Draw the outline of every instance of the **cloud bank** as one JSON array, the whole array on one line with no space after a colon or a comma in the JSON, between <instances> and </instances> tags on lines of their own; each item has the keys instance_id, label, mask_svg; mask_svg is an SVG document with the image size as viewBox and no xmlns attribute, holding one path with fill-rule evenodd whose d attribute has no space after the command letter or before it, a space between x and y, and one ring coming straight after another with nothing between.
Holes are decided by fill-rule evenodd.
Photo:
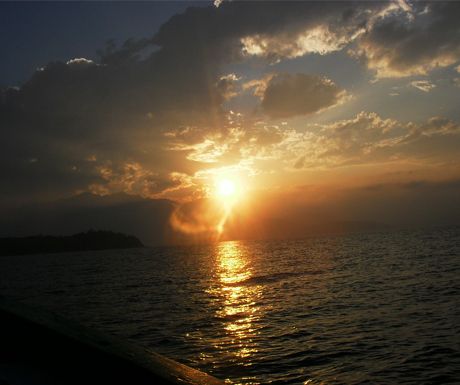
<instances>
[{"instance_id":1,"label":"cloud bank","mask_svg":"<svg viewBox=\"0 0 460 385\"><path fill-rule=\"evenodd\" d=\"M458 21L460 14L460 3L453 1L443 1L421 2L411 2L411 9L407 12L391 14L384 18L378 19L375 24L360 37L356 54L362 57L369 68L375 71L378 78L401 77L416 75L425 75L435 69L450 66L460 61L460 27Z\"/></svg>"},{"instance_id":2,"label":"cloud bank","mask_svg":"<svg viewBox=\"0 0 460 385\"><path fill-rule=\"evenodd\" d=\"M362 61L366 69L378 79L418 76L404 81L427 93L435 87L431 80L418 78L440 68L457 67L460 60L460 4L456 2L269 2L217 2L218 7L191 7L164 23L154 36L142 39L130 39L119 46L110 43L100 51L97 61L79 57L62 62L52 61L38 70L19 88L5 88L0 91L0 161L2 172L0 183L0 208L53 201L85 192L106 196L122 193L153 199L196 200L206 195L205 185L211 177L226 170L245 169L249 175L298 172L302 170L412 160L441 163L458 161L459 127L456 122L436 116L424 122L398 121L369 111L315 125L307 120L315 115L327 114L330 108L346 102L352 91L343 88L334 76L274 69L273 65L282 61L289 63L303 56L324 56L345 52ZM248 89L257 97L257 114L245 114L227 106L239 98L244 99ZM307 119L294 127L287 120L299 117ZM249 63L249 70L242 74L230 67L241 68Z\"/></svg>"}]
</instances>

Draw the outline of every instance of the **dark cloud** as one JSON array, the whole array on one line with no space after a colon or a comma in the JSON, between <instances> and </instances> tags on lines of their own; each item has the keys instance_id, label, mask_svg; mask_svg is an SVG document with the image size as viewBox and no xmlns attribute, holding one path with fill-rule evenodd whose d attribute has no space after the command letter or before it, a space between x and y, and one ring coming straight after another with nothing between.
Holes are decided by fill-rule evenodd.
<instances>
[{"instance_id":1,"label":"dark cloud","mask_svg":"<svg viewBox=\"0 0 460 385\"><path fill-rule=\"evenodd\" d=\"M78 189L84 189L94 183L109 180L98 172L109 162L117 169L124 169L130 164L140 164L145 174L165 176L181 168L171 169L170 164L178 165L174 159L168 159L168 154L161 142L163 129L199 122L204 124L212 118L214 124L219 121L219 105L208 98L209 91L200 94L199 87L188 86L188 92L177 82L169 83L160 77L155 64L145 60L124 59L111 59L109 64L92 65L81 60L64 63L51 63L35 73L33 77L18 90L7 90L2 93L3 102L0 108L0 124L3 138L0 158L4 177L1 183L1 193L10 194L15 188L20 192L29 193L35 190L54 190L56 195L73 193ZM87 158L92 156L96 161L87 162Z\"/></svg>"},{"instance_id":2,"label":"dark cloud","mask_svg":"<svg viewBox=\"0 0 460 385\"><path fill-rule=\"evenodd\" d=\"M460 3L455 1L438 1L428 2L411 2L413 10L409 13L394 13L380 19L360 38L357 51L365 60L369 68L375 70L378 77L397 77L415 75L423 75L436 68L449 66L454 64L460 60L460 26L458 22L460 15Z\"/></svg>"},{"instance_id":3,"label":"dark cloud","mask_svg":"<svg viewBox=\"0 0 460 385\"><path fill-rule=\"evenodd\" d=\"M308 53L323 53L337 49L350 39L361 28L365 26L373 14L388 6L382 3L340 2L296 2L270 1L266 2L248 1L226 2L217 9L212 7L204 8L190 8L182 14L174 16L163 25L153 41L179 56L195 57L204 55L209 59L205 62L224 63L238 59L246 53L274 59L278 58L299 56ZM300 36L302 41L297 41ZM199 49L195 50L198 44Z\"/></svg>"},{"instance_id":4,"label":"dark cloud","mask_svg":"<svg viewBox=\"0 0 460 385\"><path fill-rule=\"evenodd\" d=\"M340 88L333 82L327 78L315 75L299 74L289 74L285 73L275 75L270 79L263 94L261 105L264 112L273 118L286 118L298 115L308 115L338 104L342 102L346 97L346 92Z\"/></svg>"}]
</instances>

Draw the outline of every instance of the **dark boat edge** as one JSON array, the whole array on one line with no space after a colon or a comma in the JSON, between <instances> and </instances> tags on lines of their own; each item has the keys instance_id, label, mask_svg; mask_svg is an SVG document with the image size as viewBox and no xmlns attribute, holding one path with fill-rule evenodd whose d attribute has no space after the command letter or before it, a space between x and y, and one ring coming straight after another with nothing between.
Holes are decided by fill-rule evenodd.
<instances>
[{"instance_id":1,"label":"dark boat edge","mask_svg":"<svg viewBox=\"0 0 460 385\"><path fill-rule=\"evenodd\" d=\"M51 377L57 376L56 383L61 383L63 378L69 374L68 383L77 383L91 375L91 383L169 384L194 385L221 385L225 383L212 376L165 357L146 348L134 344L121 338L94 330L60 316L35 307L0 297L0 336L2 343L0 349L0 377L4 368L17 368L20 363L27 372L27 366L43 367L43 371L58 371L59 375L51 373ZM8 382L8 377L0 378L5 383L21 383L16 381ZM5 370L11 375L12 370Z\"/></svg>"}]
</instances>

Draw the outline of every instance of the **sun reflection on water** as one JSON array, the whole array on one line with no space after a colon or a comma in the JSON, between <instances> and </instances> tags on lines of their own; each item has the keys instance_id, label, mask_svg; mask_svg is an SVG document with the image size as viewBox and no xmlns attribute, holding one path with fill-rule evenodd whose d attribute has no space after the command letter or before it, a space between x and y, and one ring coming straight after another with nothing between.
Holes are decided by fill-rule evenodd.
<instances>
[{"instance_id":1,"label":"sun reflection on water","mask_svg":"<svg viewBox=\"0 0 460 385\"><path fill-rule=\"evenodd\" d=\"M250 258L245 248L238 241L231 241L217 244L215 282L210 292L216 299L216 317L221 321L225 337L219 343L218 348L224 350L232 356L228 358L237 365L246 366L251 366L251 356L258 352L256 339L259 333L257 324L261 316L260 299L262 295L262 286L251 284L250 280L253 275Z\"/></svg>"}]
</instances>

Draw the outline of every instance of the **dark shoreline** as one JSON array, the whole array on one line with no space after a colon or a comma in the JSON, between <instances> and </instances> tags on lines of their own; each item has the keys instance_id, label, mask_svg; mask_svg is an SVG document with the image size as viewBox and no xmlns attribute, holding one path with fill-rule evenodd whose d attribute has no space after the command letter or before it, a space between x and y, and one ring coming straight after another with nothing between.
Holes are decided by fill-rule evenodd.
<instances>
[{"instance_id":1,"label":"dark shoreline","mask_svg":"<svg viewBox=\"0 0 460 385\"><path fill-rule=\"evenodd\" d=\"M98 231L90 230L90 231L67 236L57 236L41 235L25 237L11 238L0 238L0 256L8 256L33 254L56 253L80 251L91 251L113 249L139 248L144 246L140 240L134 236L108 231Z\"/></svg>"}]
</instances>

